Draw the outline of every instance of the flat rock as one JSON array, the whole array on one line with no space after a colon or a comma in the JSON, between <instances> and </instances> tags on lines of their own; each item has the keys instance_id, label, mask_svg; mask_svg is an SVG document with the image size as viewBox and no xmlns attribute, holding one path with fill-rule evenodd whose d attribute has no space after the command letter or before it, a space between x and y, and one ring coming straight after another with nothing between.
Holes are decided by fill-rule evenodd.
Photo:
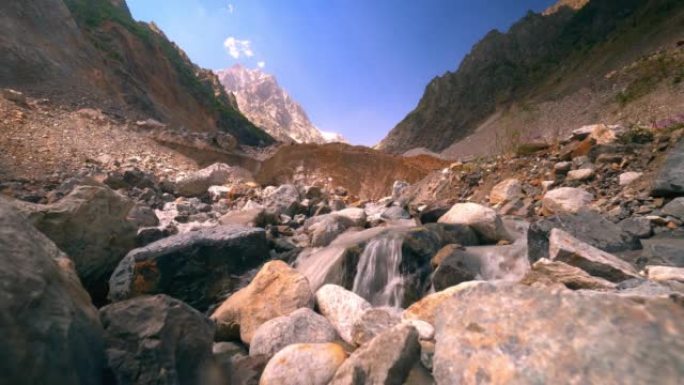
<instances>
[{"instance_id":1,"label":"flat rock","mask_svg":"<svg viewBox=\"0 0 684 385\"><path fill-rule=\"evenodd\" d=\"M632 184L642 177L643 173L639 172L626 172L619 175L619 185L622 186L627 186Z\"/></svg>"},{"instance_id":2,"label":"flat rock","mask_svg":"<svg viewBox=\"0 0 684 385\"><path fill-rule=\"evenodd\" d=\"M603 293L587 294L568 291L552 291L516 285L502 288L492 284L484 284L454 294L441 308L437 317L436 330L436 349L434 359L434 376L438 384L525 384L557 384L566 383L589 384L677 384L684 374L684 325L680 321L684 316L684 308L666 299L636 301L616 295Z\"/></svg>"},{"instance_id":3,"label":"flat rock","mask_svg":"<svg viewBox=\"0 0 684 385\"><path fill-rule=\"evenodd\" d=\"M582 168L584 169L580 169L569 171L567 174L567 180L570 181L585 181L590 179L594 177L595 173L593 169L589 168Z\"/></svg>"},{"instance_id":4,"label":"flat rock","mask_svg":"<svg viewBox=\"0 0 684 385\"><path fill-rule=\"evenodd\" d=\"M203 375L211 360L214 331L214 324L202 314L180 301L164 295L135 298L109 305L101 309L101 317L105 330L108 367L119 385L170 384L203 383Z\"/></svg>"},{"instance_id":5,"label":"flat rock","mask_svg":"<svg viewBox=\"0 0 684 385\"><path fill-rule=\"evenodd\" d=\"M646 266L645 270L647 275L648 279L655 281L673 281L684 282L684 268L679 267L663 266Z\"/></svg>"},{"instance_id":6,"label":"flat rock","mask_svg":"<svg viewBox=\"0 0 684 385\"><path fill-rule=\"evenodd\" d=\"M553 261L546 259L540 259L532 265L531 271L522 279L521 283L526 285L546 287L560 284L572 290L588 289L593 290L612 290L616 288L616 284L604 279L592 276L583 270L560 261Z\"/></svg>"},{"instance_id":7,"label":"flat rock","mask_svg":"<svg viewBox=\"0 0 684 385\"><path fill-rule=\"evenodd\" d=\"M671 197L684 195L684 140L680 140L678 144L670 151L653 184L651 195L655 197Z\"/></svg>"},{"instance_id":8,"label":"flat rock","mask_svg":"<svg viewBox=\"0 0 684 385\"><path fill-rule=\"evenodd\" d=\"M227 339L234 338L239 332L239 337L244 343L249 344L258 328L266 322L277 317L285 316L303 307L313 308L313 296L307 278L281 261L272 261L265 264L249 285L230 296L215 310L211 317L217 324L217 336L221 339Z\"/></svg>"},{"instance_id":9,"label":"flat rock","mask_svg":"<svg viewBox=\"0 0 684 385\"><path fill-rule=\"evenodd\" d=\"M550 214L573 214L590 205L594 198L592 194L581 188L561 187L547 192L542 199L542 206L545 213Z\"/></svg>"},{"instance_id":10,"label":"flat rock","mask_svg":"<svg viewBox=\"0 0 684 385\"><path fill-rule=\"evenodd\" d=\"M353 325L371 305L364 299L354 293L336 285L327 284L321 287L315 294L316 304L321 314L329 320L340 336L344 341L350 344L354 344L353 333Z\"/></svg>"},{"instance_id":11,"label":"flat rock","mask_svg":"<svg viewBox=\"0 0 684 385\"><path fill-rule=\"evenodd\" d=\"M439 223L467 225L471 227L484 241L491 242L497 242L501 240L509 240L510 236L507 231L499 215L493 209L474 203L457 203L445 214L439 219Z\"/></svg>"},{"instance_id":12,"label":"flat rock","mask_svg":"<svg viewBox=\"0 0 684 385\"><path fill-rule=\"evenodd\" d=\"M628 279L638 277L638 273L634 267L628 263L613 255L603 251L581 241L564 231L559 229L552 229L549 241L549 259L553 261L560 261L579 268L594 276L604 278L613 282L619 282Z\"/></svg>"},{"instance_id":13,"label":"flat rock","mask_svg":"<svg viewBox=\"0 0 684 385\"><path fill-rule=\"evenodd\" d=\"M115 301L126 299L145 294L163 293L182 300L201 311L218 302L227 293L234 291L238 284L238 277L262 263L269 255L264 229L224 226L218 226L172 236L131 251L119 264L110 279L110 298Z\"/></svg>"},{"instance_id":14,"label":"flat rock","mask_svg":"<svg viewBox=\"0 0 684 385\"><path fill-rule=\"evenodd\" d=\"M256 330L250 344L249 355L264 355L271 357L286 346L299 343L322 343L335 342L339 338L336 331L327 319L308 308L303 308L295 311L286 316L277 317L264 323Z\"/></svg>"},{"instance_id":15,"label":"flat rock","mask_svg":"<svg viewBox=\"0 0 684 385\"><path fill-rule=\"evenodd\" d=\"M274 356L267 364L260 381L259 385L299 385L303 384L316 385L327 385L340 366L345 361L346 353L340 345L332 343L323 344L294 344L283 349Z\"/></svg>"}]
</instances>

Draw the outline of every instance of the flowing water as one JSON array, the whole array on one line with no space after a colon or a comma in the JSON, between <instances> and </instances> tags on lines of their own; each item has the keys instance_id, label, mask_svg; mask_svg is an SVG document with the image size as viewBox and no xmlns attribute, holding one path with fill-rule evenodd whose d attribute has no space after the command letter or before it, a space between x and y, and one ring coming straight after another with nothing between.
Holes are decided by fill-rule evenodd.
<instances>
[{"instance_id":1,"label":"flowing water","mask_svg":"<svg viewBox=\"0 0 684 385\"><path fill-rule=\"evenodd\" d=\"M399 307L402 303L404 291L404 281L400 273L400 266L402 259L402 237L396 234L390 234L371 240L366 246L359 260L353 287L353 291L370 302L373 306L390 306Z\"/></svg>"}]
</instances>

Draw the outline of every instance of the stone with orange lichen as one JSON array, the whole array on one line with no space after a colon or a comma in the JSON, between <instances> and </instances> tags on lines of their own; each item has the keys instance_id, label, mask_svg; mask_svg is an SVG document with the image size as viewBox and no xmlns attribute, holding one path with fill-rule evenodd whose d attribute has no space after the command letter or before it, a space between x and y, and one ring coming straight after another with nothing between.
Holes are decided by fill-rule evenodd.
<instances>
[{"instance_id":1,"label":"stone with orange lichen","mask_svg":"<svg viewBox=\"0 0 684 385\"><path fill-rule=\"evenodd\" d=\"M299 385L303 384L316 385L327 385L338 368L345 360L347 356L344 350L340 345L333 343L321 343L319 344L296 344L290 345L279 352L270 360L263 372L259 385Z\"/></svg>"}]
</instances>

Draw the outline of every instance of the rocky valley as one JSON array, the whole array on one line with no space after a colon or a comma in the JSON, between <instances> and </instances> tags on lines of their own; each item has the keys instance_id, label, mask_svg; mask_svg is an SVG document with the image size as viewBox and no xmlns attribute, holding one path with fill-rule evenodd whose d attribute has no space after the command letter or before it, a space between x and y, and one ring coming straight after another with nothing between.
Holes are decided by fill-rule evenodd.
<instances>
[{"instance_id":1,"label":"rocky valley","mask_svg":"<svg viewBox=\"0 0 684 385\"><path fill-rule=\"evenodd\" d=\"M0 385L38 384L121 385L235 385L680 384L684 378L684 122L680 83L674 81L682 53L681 7L675 1L563 1L542 14L530 14L506 34L486 37L455 73L433 80L419 106L376 148L329 142L270 75L240 67L215 73L198 67L154 25L134 21L124 0L31 0L0 3L0 193ZM553 141L536 127L550 120L523 118L524 103L570 115L566 102L553 101L507 70L523 65L544 75L528 75L574 98L586 87L616 90L612 85L549 80L549 74L581 73L600 46L621 44L632 28L644 28L640 16L652 21L648 44L598 63L592 76L618 63L627 65L604 80L631 84L621 92L637 92L611 119L599 112L593 96L582 100L589 111L575 119L555 119ZM508 136L506 148L485 148L476 157L452 144L465 139L495 145L478 125L487 119L493 134L509 135L496 124L506 119L526 123L530 134ZM602 39L570 55L555 45L571 32L589 40L585 27ZM560 71L539 63L568 54L573 62ZM490 56L511 45L504 64ZM648 78L653 64L662 76ZM488 93L506 92L504 100ZM652 102L667 106L653 111Z\"/></svg>"}]
</instances>

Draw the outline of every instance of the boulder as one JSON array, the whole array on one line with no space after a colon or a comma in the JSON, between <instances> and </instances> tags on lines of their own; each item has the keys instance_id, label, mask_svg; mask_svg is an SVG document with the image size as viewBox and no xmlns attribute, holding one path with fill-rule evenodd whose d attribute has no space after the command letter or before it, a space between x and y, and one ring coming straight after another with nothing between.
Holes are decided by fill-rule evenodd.
<instances>
[{"instance_id":1,"label":"boulder","mask_svg":"<svg viewBox=\"0 0 684 385\"><path fill-rule=\"evenodd\" d=\"M599 214L589 210L582 210L576 214L566 214L553 216L536 222L529 226L528 234L528 253L531 264L542 258L549 258L549 237L552 229L557 228L563 230L579 240L604 251L614 253L639 249L641 245L639 239Z\"/></svg>"},{"instance_id":2,"label":"boulder","mask_svg":"<svg viewBox=\"0 0 684 385\"><path fill-rule=\"evenodd\" d=\"M684 282L684 268L680 267L662 266L646 266L645 271L648 279L655 281L675 281Z\"/></svg>"},{"instance_id":3,"label":"boulder","mask_svg":"<svg viewBox=\"0 0 684 385\"><path fill-rule=\"evenodd\" d=\"M530 271L521 281L522 284L533 286L552 286L560 284L572 290L579 290L583 289L596 290L612 290L616 288L616 284L601 278L591 276L583 270L560 261L553 261L543 258L534 263Z\"/></svg>"},{"instance_id":4,"label":"boulder","mask_svg":"<svg viewBox=\"0 0 684 385\"><path fill-rule=\"evenodd\" d=\"M437 292L459 284L463 282L475 280L480 273L481 267L481 263L480 259L468 252L463 248L455 247L448 245L435 255L433 261L438 258L441 260L432 277L433 287Z\"/></svg>"},{"instance_id":5,"label":"boulder","mask_svg":"<svg viewBox=\"0 0 684 385\"><path fill-rule=\"evenodd\" d=\"M682 238L681 233L676 237L658 236L642 241L643 247L643 252L637 263L640 268L647 264L654 265L660 265L678 267L684 267L684 238Z\"/></svg>"},{"instance_id":6,"label":"boulder","mask_svg":"<svg viewBox=\"0 0 684 385\"><path fill-rule=\"evenodd\" d=\"M97 311L91 302L88 294L81 285L71 262L52 241L29 224L26 218L17 212L12 206L0 196L0 280L2 287L0 298L0 329L2 333L0 340L0 364L1 376L0 383L20 385L41 384L64 384L97 385L102 383L102 371L104 364L103 332Z\"/></svg>"},{"instance_id":7,"label":"boulder","mask_svg":"<svg viewBox=\"0 0 684 385\"><path fill-rule=\"evenodd\" d=\"M396 201L397 200L401 197L404 192L411 185L407 182L402 180L400 181L396 181L393 183L392 190L392 199Z\"/></svg>"},{"instance_id":8,"label":"boulder","mask_svg":"<svg viewBox=\"0 0 684 385\"><path fill-rule=\"evenodd\" d=\"M117 301L145 294L163 293L182 300L199 310L204 311L217 302L227 293L234 291L239 283L239 276L261 264L269 255L264 229L223 226L218 226L172 236L131 251L119 264L110 279L110 299Z\"/></svg>"},{"instance_id":9,"label":"boulder","mask_svg":"<svg viewBox=\"0 0 684 385\"><path fill-rule=\"evenodd\" d=\"M153 227L159 225L159 219L156 214L154 210L147 206L137 204L129 212L127 216L127 220L132 223L138 228L143 227Z\"/></svg>"},{"instance_id":10,"label":"boulder","mask_svg":"<svg viewBox=\"0 0 684 385\"><path fill-rule=\"evenodd\" d=\"M420 209L419 219L422 224L433 223L438 222L439 218L448 212L452 206L448 201L437 201L427 204L421 211Z\"/></svg>"},{"instance_id":11,"label":"boulder","mask_svg":"<svg viewBox=\"0 0 684 385\"><path fill-rule=\"evenodd\" d=\"M324 247L329 245L338 235L342 233L348 228L354 226L354 222L347 217L338 215L335 213L311 218L316 220L310 226L305 225L305 229L311 234L311 247Z\"/></svg>"},{"instance_id":12,"label":"boulder","mask_svg":"<svg viewBox=\"0 0 684 385\"><path fill-rule=\"evenodd\" d=\"M101 309L101 317L105 330L108 367L119 385L170 384L187 384L202 383L205 370L211 362L214 325L202 314L180 301L164 295L157 295L136 298L109 305Z\"/></svg>"},{"instance_id":13,"label":"boulder","mask_svg":"<svg viewBox=\"0 0 684 385\"><path fill-rule=\"evenodd\" d=\"M263 355L271 357L279 351L289 345L301 343L324 343L333 342L338 339L337 332L326 318L316 313L312 310L308 308L303 308L295 311L286 316L277 317L264 323L256 330L251 341L249 351L249 355Z\"/></svg>"},{"instance_id":14,"label":"boulder","mask_svg":"<svg viewBox=\"0 0 684 385\"><path fill-rule=\"evenodd\" d=\"M351 385L355 384L382 385L403 385L413 366L420 358L420 346L418 340L418 333L414 327L406 324L400 324L386 331L355 351L339 368L331 381L329 385Z\"/></svg>"},{"instance_id":15,"label":"boulder","mask_svg":"<svg viewBox=\"0 0 684 385\"><path fill-rule=\"evenodd\" d=\"M501 240L510 240L510 236L503 224L503 222L497 213L493 209L474 203L457 203L445 214L439 219L439 223L458 224L470 226L478 235L482 239L487 242L497 242Z\"/></svg>"},{"instance_id":16,"label":"boulder","mask_svg":"<svg viewBox=\"0 0 684 385\"><path fill-rule=\"evenodd\" d=\"M567 175L567 180L570 181L585 181L590 179L594 177L595 173L593 169L589 168L584 168L580 169L574 170L568 172Z\"/></svg>"},{"instance_id":17,"label":"boulder","mask_svg":"<svg viewBox=\"0 0 684 385\"><path fill-rule=\"evenodd\" d=\"M426 296L422 299L412 305L404 311L402 317L406 320L421 320L434 326L437 309L442 305L442 303L452 297L454 293L476 286L484 282L482 281L470 281Z\"/></svg>"},{"instance_id":18,"label":"boulder","mask_svg":"<svg viewBox=\"0 0 684 385\"><path fill-rule=\"evenodd\" d=\"M219 218L219 223L223 225L231 226L254 227L265 227L268 225L277 223L277 218L273 215L268 213L262 208L253 208L242 210L229 212Z\"/></svg>"},{"instance_id":19,"label":"boulder","mask_svg":"<svg viewBox=\"0 0 684 385\"><path fill-rule=\"evenodd\" d=\"M354 343L358 346L362 346L386 330L400 323L402 314L401 309L397 308L383 307L377 308L370 308L364 311L358 319L356 319L352 327L352 335Z\"/></svg>"},{"instance_id":20,"label":"boulder","mask_svg":"<svg viewBox=\"0 0 684 385\"><path fill-rule=\"evenodd\" d=\"M315 294L316 304L321 314L326 317L337 331L340 337L346 342L350 344L354 344L353 333L353 327L355 323L371 305L365 300L359 296L339 286L329 284L321 287Z\"/></svg>"},{"instance_id":21,"label":"boulder","mask_svg":"<svg viewBox=\"0 0 684 385\"><path fill-rule=\"evenodd\" d=\"M360 208L355 208L346 208L341 210L335 211L335 214L339 216L345 217L351 220L356 227L365 227L366 223L366 211Z\"/></svg>"},{"instance_id":22,"label":"boulder","mask_svg":"<svg viewBox=\"0 0 684 385\"><path fill-rule=\"evenodd\" d=\"M398 206L391 206L381 211L380 218L386 221L395 221L409 219L411 218L410 214L403 208Z\"/></svg>"},{"instance_id":23,"label":"boulder","mask_svg":"<svg viewBox=\"0 0 684 385\"><path fill-rule=\"evenodd\" d=\"M627 186L632 184L642 177L643 173L639 172L626 172L619 175L619 185L622 186Z\"/></svg>"},{"instance_id":24,"label":"boulder","mask_svg":"<svg viewBox=\"0 0 684 385\"><path fill-rule=\"evenodd\" d=\"M684 374L684 324L678 321L684 318L684 309L667 299L655 299L640 301L605 293L583 293L568 291L552 291L518 285L501 287L486 283L454 294L439 310L436 325L436 344L433 373L438 384L548 384L574 383L581 384L677 384Z\"/></svg>"},{"instance_id":25,"label":"boulder","mask_svg":"<svg viewBox=\"0 0 684 385\"><path fill-rule=\"evenodd\" d=\"M207 191L211 200L215 202L216 202L222 199L227 199L229 198L231 193L231 189L229 187L225 186L210 186Z\"/></svg>"},{"instance_id":26,"label":"boulder","mask_svg":"<svg viewBox=\"0 0 684 385\"><path fill-rule=\"evenodd\" d=\"M662 208L662 213L664 214L678 219L684 221L684 197L676 198L667 204Z\"/></svg>"},{"instance_id":27,"label":"boulder","mask_svg":"<svg viewBox=\"0 0 684 385\"><path fill-rule=\"evenodd\" d=\"M638 277L638 273L633 266L617 257L594 247L581 241L564 231L559 229L552 229L549 241L549 259L553 261L560 261L579 268L594 276L604 278L613 282L619 282L628 279Z\"/></svg>"},{"instance_id":28,"label":"boulder","mask_svg":"<svg viewBox=\"0 0 684 385\"><path fill-rule=\"evenodd\" d=\"M274 318L287 315L302 307L313 308L313 296L308 281L304 276L281 261L272 261L265 264L249 285L229 297L215 310L211 317L217 324L217 336L221 339L230 339L239 334L240 339L246 344L250 344L254 334L261 325Z\"/></svg>"},{"instance_id":29,"label":"boulder","mask_svg":"<svg viewBox=\"0 0 684 385\"><path fill-rule=\"evenodd\" d=\"M653 184L651 195L655 197L672 197L684 195L684 140L680 140L676 147L671 150L660 170Z\"/></svg>"},{"instance_id":30,"label":"boulder","mask_svg":"<svg viewBox=\"0 0 684 385\"><path fill-rule=\"evenodd\" d=\"M324 343L320 344L294 344L283 349L274 356L267 364L260 381L258 385L327 385L347 356L344 350L340 345L332 343Z\"/></svg>"},{"instance_id":31,"label":"boulder","mask_svg":"<svg viewBox=\"0 0 684 385\"><path fill-rule=\"evenodd\" d=\"M76 188L69 194L54 204L23 206L28 209L30 221L44 234L69 256L74 263L79 277L97 305L106 303L107 291L107 280L126 253L135 247L137 232L136 226L126 219L134 203L127 198L105 186L81 186Z\"/></svg>"},{"instance_id":32,"label":"boulder","mask_svg":"<svg viewBox=\"0 0 684 385\"><path fill-rule=\"evenodd\" d=\"M267 212L276 216L285 215L292 217L299 212L301 198L299 192L295 186L286 184L278 187L267 193L265 192L263 199Z\"/></svg>"},{"instance_id":33,"label":"boulder","mask_svg":"<svg viewBox=\"0 0 684 385\"><path fill-rule=\"evenodd\" d=\"M594 197L592 194L580 188L562 187L547 192L542 199L542 205L543 209L546 214L574 214L585 208L593 201Z\"/></svg>"},{"instance_id":34,"label":"boulder","mask_svg":"<svg viewBox=\"0 0 684 385\"><path fill-rule=\"evenodd\" d=\"M651 220L645 217L629 217L618 223L618 225L624 232L637 238L649 238L653 233L653 226Z\"/></svg>"},{"instance_id":35,"label":"boulder","mask_svg":"<svg viewBox=\"0 0 684 385\"><path fill-rule=\"evenodd\" d=\"M523 196L523 191L521 182L518 179L513 178L507 179L499 183L493 187L489 195L489 201L492 205L501 204L512 201L519 198Z\"/></svg>"},{"instance_id":36,"label":"boulder","mask_svg":"<svg viewBox=\"0 0 684 385\"><path fill-rule=\"evenodd\" d=\"M188 173L176 179L175 184L177 194L183 196L200 196L206 194L211 186L228 184L232 182L249 182L254 180L250 172L239 167L235 167L220 163L215 163L203 169L193 172Z\"/></svg>"}]
</instances>

